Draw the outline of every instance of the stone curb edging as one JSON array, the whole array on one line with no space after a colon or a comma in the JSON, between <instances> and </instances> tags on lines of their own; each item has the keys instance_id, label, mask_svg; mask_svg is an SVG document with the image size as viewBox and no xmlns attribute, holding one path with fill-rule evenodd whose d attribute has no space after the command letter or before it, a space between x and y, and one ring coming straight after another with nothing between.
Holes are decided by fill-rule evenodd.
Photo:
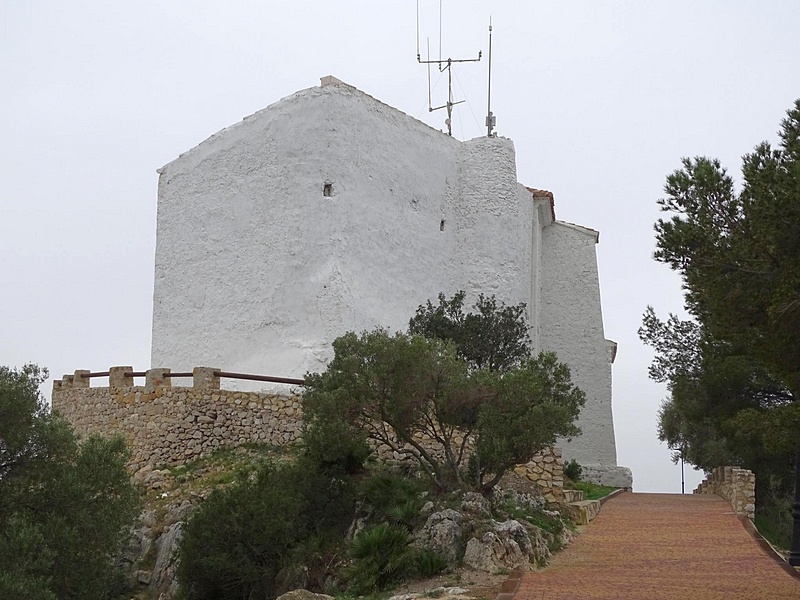
<instances>
[{"instance_id":1,"label":"stone curb edging","mask_svg":"<svg viewBox=\"0 0 800 600\"><path fill-rule=\"evenodd\" d=\"M607 501L612 499L626 492L631 491L627 488L620 488L615 490L607 495L599 499L601 506L605 504Z\"/></svg>"},{"instance_id":2,"label":"stone curb edging","mask_svg":"<svg viewBox=\"0 0 800 600\"><path fill-rule=\"evenodd\" d=\"M782 555L763 537L749 518L739 515L738 517L746 531L749 533L767 555L777 562L780 567L790 575L800 581L800 570L788 564Z\"/></svg>"},{"instance_id":3,"label":"stone curb edging","mask_svg":"<svg viewBox=\"0 0 800 600\"><path fill-rule=\"evenodd\" d=\"M513 570L509 575L507 580L502 585L500 591L494 600L512 600L516 593L520 585L523 573L521 570Z\"/></svg>"},{"instance_id":4,"label":"stone curb edging","mask_svg":"<svg viewBox=\"0 0 800 600\"><path fill-rule=\"evenodd\" d=\"M587 525L599 515L605 502L628 490L628 488L619 488L599 499L574 501L567 503L564 507L569 517L576 526L583 526Z\"/></svg>"}]
</instances>

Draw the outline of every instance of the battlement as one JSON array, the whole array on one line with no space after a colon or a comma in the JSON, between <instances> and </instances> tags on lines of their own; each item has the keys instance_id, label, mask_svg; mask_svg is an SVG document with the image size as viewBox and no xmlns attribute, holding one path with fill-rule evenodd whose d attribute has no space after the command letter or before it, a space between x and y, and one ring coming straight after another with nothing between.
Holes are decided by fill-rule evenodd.
<instances>
[{"instance_id":1,"label":"battlement","mask_svg":"<svg viewBox=\"0 0 800 600\"><path fill-rule=\"evenodd\" d=\"M108 372L93 373L81 369L53 383L52 405L75 429L79 436L123 434L133 452L128 465L133 472L146 465L181 464L224 447L236 446L249 442L283 445L297 440L302 426L302 412L298 397L295 393L249 392L220 389L220 377L229 377L300 385L301 380L223 372L210 367L198 367L189 372L172 372L164 367L136 373L130 366L110 367ZM106 376L108 380L108 387L90 387L91 378ZM192 386L174 386L171 381L178 378L192 378ZM134 386L135 377L145 377L144 385Z\"/></svg>"}]
</instances>

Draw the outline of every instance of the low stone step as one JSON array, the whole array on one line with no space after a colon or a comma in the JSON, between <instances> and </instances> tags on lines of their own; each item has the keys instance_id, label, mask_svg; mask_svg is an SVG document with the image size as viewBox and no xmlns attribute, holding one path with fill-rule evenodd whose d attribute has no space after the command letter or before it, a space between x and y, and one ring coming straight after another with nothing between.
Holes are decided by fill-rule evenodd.
<instances>
[{"instance_id":1,"label":"low stone step","mask_svg":"<svg viewBox=\"0 0 800 600\"><path fill-rule=\"evenodd\" d=\"M584 494L583 490L571 489L564 489L564 499L566 503L578 502L584 500Z\"/></svg>"},{"instance_id":2,"label":"low stone step","mask_svg":"<svg viewBox=\"0 0 800 600\"><path fill-rule=\"evenodd\" d=\"M594 519L600 511L601 505L600 500L582 500L580 501L572 502L565 505L566 512L575 525L586 525Z\"/></svg>"}]
</instances>

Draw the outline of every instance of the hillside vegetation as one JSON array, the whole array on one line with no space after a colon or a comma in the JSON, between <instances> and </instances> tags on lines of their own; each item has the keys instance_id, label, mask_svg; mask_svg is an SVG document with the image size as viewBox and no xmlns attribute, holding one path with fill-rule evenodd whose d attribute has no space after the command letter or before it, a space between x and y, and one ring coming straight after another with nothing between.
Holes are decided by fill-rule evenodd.
<instances>
[{"instance_id":1,"label":"hillside vegetation","mask_svg":"<svg viewBox=\"0 0 800 600\"><path fill-rule=\"evenodd\" d=\"M283 447L249 445L217 452L177 468L142 468L128 481L124 440L91 438L79 444L66 422L46 410L37 389L41 380L36 368L0 372L0 525L0 597L49 599L158 598L209 599L274 598L294 588L359 597L376 594L405 582L469 568L481 573L506 573L511 569L542 564L572 537L570 529L528 480L516 481L510 467L527 461L559 437L579 434L574 422L586 398L571 382L569 369L550 354L531 355L523 306L508 307L480 295L473 313L465 313L461 291L449 300L440 295L438 305L420 306L407 334L378 330L342 336L333 342L334 357L325 372L307 375L302 404L304 427L299 443ZM145 510L133 521L141 498Z\"/></svg>"},{"instance_id":2,"label":"hillside vegetation","mask_svg":"<svg viewBox=\"0 0 800 600\"><path fill-rule=\"evenodd\" d=\"M143 553L131 568L141 582L129 591L141 600L155 598L164 592L190 598L274 597L297 587L338 595L371 595L412 580L449 572L445 580L462 587L485 574L505 574L511 569L529 564L543 566L553 552L572 540L572 525L557 512L548 509L532 483L509 474L489 498L470 491L436 489L426 476L407 464L368 461L357 473L326 476L304 458L302 449L250 445L218 452L178 468L146 471L139 475L140 485L146 489L144 525L137 530L150 550ZM182 531L173 548L180 560L159 561L158 540L176 527ZM464 575L464 569L477 570L476 575Z\"/></svg>"}]
</instances>

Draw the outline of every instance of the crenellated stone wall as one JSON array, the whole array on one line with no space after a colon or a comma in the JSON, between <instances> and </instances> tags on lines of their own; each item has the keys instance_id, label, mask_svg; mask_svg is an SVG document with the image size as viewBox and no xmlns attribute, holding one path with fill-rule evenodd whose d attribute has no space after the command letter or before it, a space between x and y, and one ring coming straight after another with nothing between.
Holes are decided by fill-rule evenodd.
<instances>
[{"instance_id":1,"label":"crenellated stone wall","mask_svg":"<svg viewBox=\"0 0 800 600\"><path fill-rule=\"evenodd\" d=\"M714 469L694 491L695 494L705 493L718 495L730 502L735 513L746 517L752 521L754 517L755 505L755 476L752 471L732 466L722 466Z\"/></svg>"},{"instance_id":2,"label":"crenellated stone wall","mask_svg":"<svg viewBox=\"0 0 800 600\"><path fill-rule=\"evenodd\" d=\"M190 387L172 387L168 378L159 377L169 369L149 370L145 386L134 386L132 378L120 375L133 370L129 367L111 368L108 387L89 387L89 380L80 376L86 371L76 371L72 377L55 382L52 395L52 406L83 436L93 433L104 435L123 434L131 448L132 456L128 466L133 472L146 465L177 465L210 453L220 448L240 445L249 442L283 445L294 441L299 436L302 424L301 406L297 396L219 389L219 378L213 376L213 369L194 369L194 385Z\"/></svg>"},{"instance_id":3,"label":"crenellated stone wall","mask_svg":"<svg viewBox=\"0 0 800 600\"><path fill-rule=\"evenodd\" d=\"M98 434L107 436L119 433L125 437L133 453L128 465L132 473L147 465L178 465L225 447L235 447L249 442L282 445L294 442L299 437L302 427L302 407L298 395L220 389L220 380L213 368L195 368L192 373L192 387L172 386L172 374L169 369L152 369L146 372L144 386L135 386L131 366L111 367L108 387L90 387L89 371L80 370L53 383L52 405L75 429L79 436ZM550 448L538 453L529 463L515 467L516 473L537 484L546 500L554 503L563 501L563 462L560 449ZM405 456L387 448L378 448L379 455L401 461ZM421 438L420 442L436 451L435 442Z\"/></svg>"}]
</instances>

